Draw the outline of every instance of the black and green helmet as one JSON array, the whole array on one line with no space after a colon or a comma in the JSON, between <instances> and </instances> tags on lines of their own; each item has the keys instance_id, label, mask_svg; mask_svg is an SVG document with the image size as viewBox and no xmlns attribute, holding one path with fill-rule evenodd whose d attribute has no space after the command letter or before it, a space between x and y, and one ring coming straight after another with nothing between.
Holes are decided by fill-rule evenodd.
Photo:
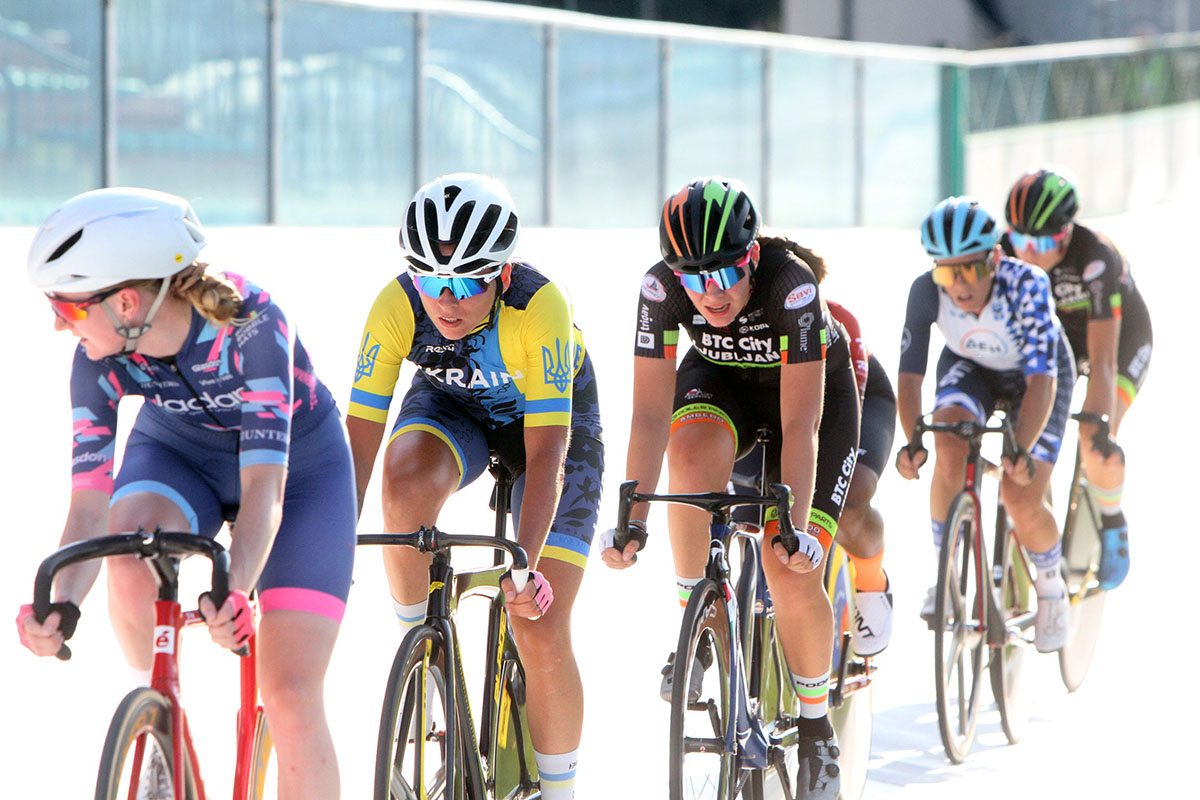
<instances>
[{"instance_id":1,"label":"black and green helmet","mask_svg":"<svg viewBox=\"0 0 1200 800\"><path fill-rule=\"evenodd\" d=\"M665 264L674 271L682 273L709 272L734 263L748 252L753 244L759 228L759 215L753 200L742 182L715 176L693 179L664 203L659 226L660 250Z\"/></svg>"},{"instance_id":2,"label":"black and green helmet","mask_svg":"<svg viewBox=\"0 0 1200 800\"><path fill-rule=\"evenodd\" d=\"M1078 209L1077 194L1073 182L1058 168L1047 166L1025 173L1011 188L1006 206L1006 218L1010 227L1018 233L1037 236L1058 234L1076 216Z\"/></svg>"}]
</instances>

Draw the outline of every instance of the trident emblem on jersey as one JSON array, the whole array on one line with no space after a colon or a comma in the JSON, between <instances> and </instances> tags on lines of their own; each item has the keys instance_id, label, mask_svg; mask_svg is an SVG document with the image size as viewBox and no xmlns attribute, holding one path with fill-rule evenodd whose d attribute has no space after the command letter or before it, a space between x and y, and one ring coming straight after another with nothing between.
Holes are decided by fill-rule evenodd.
<instances>
[{"instance_id":1,"label":"trident emblem on jersey","mask_svg":"<svg viewBox=\"0 0 1200 800\"><path fill-rule=\"evenodd\" d=\"M369 345L369 332L365 334L358 356L355 377L356 382L365 377L371 377L380 348L379 344Z\"/></svg>"},{"instance_id":2,"label":"trident emblem on jersey","mask_svg":"<svg viewBox=\"0 0 1200 800\"><path fill-rule=\"evenodd\" d=\"M549 348L543 346L544 383L553 385L561 392L565 392L570 384L573 371L573 365L571 355L571 345L570 341L564 346L560 340L556 338L555 351L551 352Z\"/></svg>"}]
</instances>

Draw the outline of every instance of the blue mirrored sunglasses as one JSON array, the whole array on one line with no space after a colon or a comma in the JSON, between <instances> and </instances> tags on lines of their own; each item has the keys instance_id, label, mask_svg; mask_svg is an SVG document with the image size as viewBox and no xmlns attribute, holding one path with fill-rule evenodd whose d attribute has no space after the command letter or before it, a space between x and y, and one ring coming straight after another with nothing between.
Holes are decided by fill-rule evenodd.
<instances>
[{"instance_id":1,"label":"blue mirrored sunglasses","mask_svg":"<svg viewBox=\"0 0 1200 800\"><path fill-rule=\"evenodd\" d=\"M1009 235L1010 242L1017 253L1027 250L1031 250L1036 253L1043 253L1052 251L1062 242L1066 235L1066 230L1061 231L1057 234L1049 236L1033 236L1023 234L1010 230Z\"/></svg>"},{"instance_id":2,"label":"blue mirrored sunglasses","mask_svg":"<svg viewBox=\"0 0 1200 800\"><path fill-rule=\"evenodd\" d=\"M722 290L729 289L746 277L747 273L743 266L735 265L707 272L693 274L676 272L684 288L701 294L705 293L709 282L713 282Z\"/></svg>"},{"instance_id":3,"label":"blue mirrored sunglasses","mask_svg":"<svg viewBox=\"0 0 1200 800\"><path fill-rule=\"evenodd\" d=\"M414 283L422 294L433 299L438 298L444 289L449 289L456 299L462 300L482 294L486 290L491 280L479 278L444 277L423 275L412 275Z\"/></svg>"}]
</instances>

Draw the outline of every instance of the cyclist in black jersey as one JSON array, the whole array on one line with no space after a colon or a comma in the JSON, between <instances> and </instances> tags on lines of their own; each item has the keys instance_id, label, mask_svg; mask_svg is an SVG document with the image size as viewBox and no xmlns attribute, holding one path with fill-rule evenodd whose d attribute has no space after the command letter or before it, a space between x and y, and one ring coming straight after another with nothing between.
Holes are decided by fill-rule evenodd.
<instances>
[{"instance_id":1,"label":"cyclist in black jersey","mask_svg":"<svg viewBox=\"0 0 1200 800\"><path fill-rule=\"evenodd\" d=\"M798 786L807 787L806 797L836 797L839 788L836 740L827 716L827 686L832 653L833 618L819 568L833 535L857 452L859 406L846 335L822 303L817 284L823 261L810 251L786 239L759 237L759 214L742 183L714 176L692 181L665 202L659 228L661 260L643 277L636 325L633 406L626 475L651 492L658 483L664 451L668 457L671 492L724 491L736 459L754 447L756 428L765 423L775 431L768 449L768 480L786 482L793 491L793 518L808 521L808 531L797 531L801 549L790 557L776 539L767 544L763 566L774 603L783 647L801 705L802 758ZM707 554L707 515L680 505L668 508L669 529L682 605L702 576ZM608 566L622 569L634 563L635 541L620 552L612 547L611 531L604 535L603 558ZM680 326L686 329L693 346L675 369ZM634 506L630 525L644 528L647 506ZM768 517L767 537L779 522ZM664 692L669 687L669 670L664 672ZM662 389L674 385L674 395Z\"/></svg>"},{"instance_id":2,"label":"cyclist in black jersey","mask_svg":"<svg viewBox=\"0 0 1200 800\"><path fill-rule=\"evenodd\" d=\"M1098 579L1103 589L1114 589L1124 580L1129 568L1128 528L1121 507L1125 475L1125 456L1115 439L1119 426L1146 377L1153 345L1151 324L1147 307L1133 280L1127 260L1107 237L1075 221L1079 205L1075 184L1065 168L1049 164L1024 174L1010 189L1005 212L1010 229L1000 240L1005 252L1041 267L1049 274L1058 315L1073 350L1080 374L1089 376L1082 412L1108 416L1110 432L1107 442L1098 438L1095 424L1080 422L1080 439L1087 479L1102 513L1102 554Z\"/></svg>"}]
</instances>

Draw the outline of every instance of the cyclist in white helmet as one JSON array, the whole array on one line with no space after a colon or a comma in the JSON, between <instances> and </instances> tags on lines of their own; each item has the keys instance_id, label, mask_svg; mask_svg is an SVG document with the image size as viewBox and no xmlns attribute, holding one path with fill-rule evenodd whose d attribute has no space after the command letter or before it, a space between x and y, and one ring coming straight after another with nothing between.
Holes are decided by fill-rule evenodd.
<instances>
[{"instance_id":1,"label":"cyclist in white helmet","mask_svg":"<svg viewBox=\"0 0 1200 800\"><path fill-rule=\"evenodd\" d=\"M543 799L560 800L573 796L575 767L582 728L583 691L570 639L570 612L584 573L600 499L603 452L594 373L566 299L556 285L526 263L511 258L517 242L518 220L512 197L499 181L475 173L446 174L420 188L408 205L400 235L408 267L381 291L367 319L358 358L348 422L361 505L382 439L401 364L410 360L419 367L395 420L384 454L383 517L387 532L406 532L434 525L444 504L454 492L481 476L493 452L514 478L511 504L517 537L535 568L523 593L516 595L509 579L502 581L528 683L528 711ZM384 548L384 560L396 614L406 630L425 619L429 558L408 547Z\"/></svg>"},{"instance_id":2,"label":"cyclist in white helmet","mask_svg":"<svg viewBox=\"0 0 1200 800\"><path fill-rule=\"evenodd\" d=\"M71 374L71 403L75 420L71 497L61 544L138 528L186 531L211 537L236 516L230 549L229 597L218 610L206 595L199 603L215 642L238 648L255 629L247 594L257 588L260 608L258 674L264 706L279 760L279 797L325 799L339 796L338 764L324 713L323 683L352 577L355 510L350 453L332 396L313 372L309 357L282 311L264 291L238 275L210 273L195 260L206 240L195 213L184 198L139 188L112 188L79 194L51 214L37 232L28 258L28 278L49 297L57 327L79 337ZM125 657L139 685L150 683L156 585L149 567L134 556L106 559L110 616ZM99 574L99 562L90 561L62 570L54 588L52 612L40 622L26 605L17 618L20 641L38 656L52 656L74 629L82 602ZM113 478L118 402L128 394L147 398L127 439L120 472Z\"/></svg>"}]
</instances>

